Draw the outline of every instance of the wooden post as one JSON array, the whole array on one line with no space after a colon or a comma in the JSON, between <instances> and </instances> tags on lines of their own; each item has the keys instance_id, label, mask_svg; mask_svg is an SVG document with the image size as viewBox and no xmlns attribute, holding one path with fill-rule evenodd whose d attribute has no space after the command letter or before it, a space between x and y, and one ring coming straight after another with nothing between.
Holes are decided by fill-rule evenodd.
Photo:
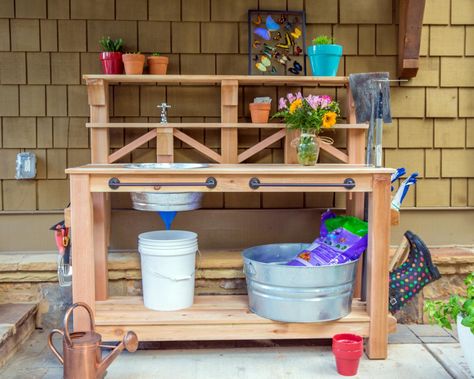
<instances>
[{"instance_id":1,"label":"wooden post","mask_svg":"<svg viewBox=\"0 0 474 379\"><path fill-rule=\"evenodd\" d=\"M368 294L367 305L370 318L369 337L367 347L367 354L370 359L385 359L387 355L388 333L388 295L389 289L388 272L390 229L390 174L383 175L374 175L373 180L373 192L369 194L369 227L367 259L368 287Z\"/></svg>"},{"instance_id":2,"label":"wooden post","mask_svg":"<svg viewBox=\"0 0 474 379\"><path fill-rule=\"evenodd\" d=\"M85 302L95 311L95 284L96 280L95 269L93 223L93 200L90 192L89 183L89 176L81 174L73 174L70 178L71 216L72 247L72 259L74 266L74 270L72 286L72 291L73 303L80 302ZM84 331L90 329L90 323L88 315L82 310L74 312L74 331Z\"/></svg>"},{"instance_id":3,"label":"wooden post","mask_svg":"<svg viewBox=\"0 0 474 379\"><path fill-rule=\"evenodd\" d=\"M221 81L221 122L225 123L229 122L234 123L238 122L238 80L228 80L226 79ZM221 128L221 149L222 163L231 163L238 164L238 132L237 128Z\"/></svg>"},{"instance_id":4,"label":"wooden post","mask_svg":"<svg viewBox=\"0 0 474 379\"><path fill-rule=\"evenodd\" d=\"M425 0L399 0L399 25L398 48L398 77L407 79L415 77L419 67L419 55L421 40L421 35L423 23L423 19L425 4Z\"/></svg>"},{"instance_id":5,"label":"wooden post","mask_svg":"<svg viewBox=\"0 0 474 379\"><path fill-rule=\"evenodd\" d=\"M346 143L348 159L348 164L364 164L365 155L364 157L366 141L365 140L365 129L347 129L346 134ZM348 193L346 196L346 214L354 216L363 219L364 217L364 193ZM356 124L355 106L350 87L348 83L347 88L347 99L346 118L348 124ZM363 269L362 258L358 266L354 290L354 298L361 298L362 280L362 275Z\"/></svg>"},{"instance_id":6,"label":"wooden post","mask_svg":"<svg viewBox=\"0 0 474 379\"><path fill-rule=\"evenodd\" d=\"M157 163L172 163L174 160L173 130L173 128L164 127L160 127L156 129L157 135L156 147Z\"/></svg>"},{"instance_id":7,"label":"wooden post","mask_svg":"<svg viewBox=\"0 0 474 379\"><path fill-rule=\"evenodd\" d=\"M110 238L110 216L111 212L110 199L110 195L103 193L93 193L93 205L95 210L94 225L94 243L96 266L95 264L96 300L105 300L108 296L108 271L107 267L108 249ZM100 78L99 80L87 80L88 96L88 100L90 107L90 123L105 123L109 122L109 110L108 106L109 102L108 83ZM109 132L107 128L91 128L91 163L108 163L110 148Z\"/></svg>"},{"instance_id":8,"label":"wooden post","mask_svg":"<svg viewBox=\"0 0 474 379\"><path fill-rule=\"evenodd\" d=\"M297 154L297 150L295 146L292 146L292 142L300 136L300 131L298 130L287 130L286 133L284 147L284 163L287 164L296 164L298 163Z\"/></svg>"}]
</instances>

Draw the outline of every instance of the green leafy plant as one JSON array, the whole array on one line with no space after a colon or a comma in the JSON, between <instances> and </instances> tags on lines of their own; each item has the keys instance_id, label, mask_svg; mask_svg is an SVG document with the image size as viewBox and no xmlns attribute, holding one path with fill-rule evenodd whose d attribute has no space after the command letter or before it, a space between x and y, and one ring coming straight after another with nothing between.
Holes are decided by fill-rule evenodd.
<instances>
[{"instance_id":1,"label":"green leafy plant","mask_svg":"<svg viewBox=\"0 0 474 379\"><path fill-rule=\"evenodd\" d=\"M156 52L152 53L152 56L160 56L160 53L159 52Z\"/></svg>"},{"instance_id":2,"label":"green leafy plant","mask_svg":"<svg viewBox=\"0 0 474 379\"><path fill-rule=\"evenodd\" d=\"M333 44L335 41L335 39L331 37L324 35L320 35L313 39L312 41L314 45L324 45Z\"/></svg>"},{"instance_id":3,"label":"green leafy plant","mask_svg":"<svg viewBox=\"0 0 474 379\"><path fill-rule=\"evenodd\" d=\"M102 37L99 41L100 46L102 47L103 51L110 52L121 52L123 48L123 43L124 43L122 38L119 38L115 40L111 39L109 35L108 37Z\"/></svg>"},{"instance_id":4,"label":"green leafy plant","mask_svg":"<svg viewBox=\"0 0 474 379\"><path fill-rule=\"evenodd\" d=\"M128 54L137 55L142 53L139 51L135 52L126 52L123 54Z\"/></svg>"},{"instance_id":5,"label":"green leafy plant","mask_svg":"<svg viewBox=\"0 0 474 379\"><path fill-rule=\"evenodd\" d=\"M469 328L472 334L474 334L474 272L473 272L467 276L464 282L467 287L466 292L466 297L456 295L452 295L448 301L432 300L428 300L425 305L425 310L431 323L435 323L450 330L452 328L451 324L454 323L459 314L462 318L461 324Z\"/></svg>"}]
</instances>

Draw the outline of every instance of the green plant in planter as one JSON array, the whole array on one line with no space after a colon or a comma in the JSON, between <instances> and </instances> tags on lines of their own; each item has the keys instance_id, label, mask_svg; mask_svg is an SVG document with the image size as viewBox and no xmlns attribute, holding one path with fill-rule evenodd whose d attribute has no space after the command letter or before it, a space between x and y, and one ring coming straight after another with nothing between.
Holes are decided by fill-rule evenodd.
<instances>
[{"instance_id":1,"label":"green plant in planter","mask_svg":"<svg viewBox=\"0 0 474 379\"><path fill-rule=\"evenodd\" d=\"M310 62L312 74L316 76L336 76L338 69L340 60L342 55L343 49L342 45L335 44L335 39L325 35L320 35L312 40L313 45L308 46L307 52Z\"/></svg>"},{"instance_id":2,"label":"green plant in planter","mask_svg":"<svg viewBox=\"0 0 474 379\"><path fill-rule=\"evenodd\" d=\"M153 51L152 56L160 56L160 53L158 52L154 52Z\"/></svg>"},{"instance_id":3,"label":"green plant in planter","mask_svg":"<svg viewBox=\"0 0 474 379\"><path fill-rule=\"evenodd\" d=\"M335 40L334 38L325 35L322 35L318 36L312 40L314 46L315 45L325 45L334 44Z\"/></svg>"},{"instance_id":4,"label":"green plant in planter","mask_svg":"<svg viewBox=\"0 0 474 379\"><path fill-rule=\"evenodd\" d=\"M452 329L451 323L455 322L459 314L462 318L461 324L466 327L470 328L471 333L474 334L474 272L470 273L464 281L465 285L467 286L466 297L456 295L452 295L448 301L446 302L438 300L428 300L424 307L430 321L448 329Z\"/></svg>"},{"instance_id":5,"label":"green plant in planter","mask_svg":"<svg viewBox=\"0 0 474 379\"><path fill-rule=\"evenodd\" d=\"M115 40L111 39L109 35L107 38L103 37L99 40L99 43L103 50L103 51L110 52L121 52L123 48L124 43L122 38L119 38Z\"/></svg>"}]
</instances>

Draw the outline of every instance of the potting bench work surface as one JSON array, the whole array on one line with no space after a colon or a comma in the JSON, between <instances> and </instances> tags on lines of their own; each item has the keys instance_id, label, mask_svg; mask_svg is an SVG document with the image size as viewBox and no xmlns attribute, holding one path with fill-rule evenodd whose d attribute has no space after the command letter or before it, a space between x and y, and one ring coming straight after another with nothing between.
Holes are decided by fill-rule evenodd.
<instances>
[{"instance_id":1,"label":"potting bench work surface","mask_svg":"<svg viewBox=\"0 0 474 379\"><path fill-rule=\"evenodd\" d=\"M330 345L321 346L325 341L281 341L261 340L263 341L179 342L155 343L150 347L155 350L139 350L132 354L123 352L108 369L106 378L123 379L144 379L148 378L171 379L284 379L341 378L337 373ZM358 375L353 378L399 378L422 379L426 378L441 379L446 378L467 379L471 378L456 335L437 326L421 325L398 325L398 332L390 336L389 354L387 360L370 360L365 356L361 359ZM47 331L35 331L31 337L22 345L17 353L0 371L0 378L5 379L15 379L26 378L35 379L62 378L62 367L47 347ZM57 341L58 349L61 344Z\"/></svg>"},{"instance_id":2,"label":"potting bench work surface","mask_svg":"<svg viewBox=\"0 0 474 379\"><path fill-rule=\"evenodd\" d=\"M108 342L120 339L127 330L134 330L141 341L231 340L246 339L259 339L328 338L337 333L354 332L368 338L366 352L371 359L385 359L387 355L387 335L394 330L395 320L387 314L388 294L382 290L387 284L390 220L389 206L390 200L390 168L376 168L359 165L322 164L310 167L280 164L254 165L222 164L212 164L205 168L193 169L135 169L123 164L94 164L65 170L70 175L71 191L71 220L73 252L75 271L72 287L73 302L86 302L93 310L98 330ZM369 225L367 259L367 302L355 303L352 313L342 319L322 324L278 323L258 317L249 312L246 298L231 296L198 296L190 310L165 313L146 311L140 298L118 297L109 297L107 286L108 281L107 250L104 208L97 207L97 199L103 199L107 192L128 192L159 191L164 188L170 192L275 192L280 191L295 192L303 190L310 192L342 192L347 194L368 193L368 219ZM89 327L89 320L80 313L76 313L74 319L74 330L84 330Z\"/></svg>"}]
</instances>

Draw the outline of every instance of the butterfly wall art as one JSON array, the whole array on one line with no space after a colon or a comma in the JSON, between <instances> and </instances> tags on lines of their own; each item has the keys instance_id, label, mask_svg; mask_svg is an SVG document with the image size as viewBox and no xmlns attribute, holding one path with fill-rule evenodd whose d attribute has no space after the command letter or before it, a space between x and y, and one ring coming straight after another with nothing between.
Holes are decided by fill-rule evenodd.
<instances>
[{"instance_id":1,"label":"butterfly wall art","mask_svg":"<svg viewBox=\"0 0 474 379\"><path fill-rule=\"evenodd\" d=\"M280 11L248 10L249 37L249 47L248 70L249 75L288 75L293 76L298 75L302 76L306 74L305 53L306 49L305 44L305 17L304 12L294 11Z\"/></svg>"}]
</instances>

